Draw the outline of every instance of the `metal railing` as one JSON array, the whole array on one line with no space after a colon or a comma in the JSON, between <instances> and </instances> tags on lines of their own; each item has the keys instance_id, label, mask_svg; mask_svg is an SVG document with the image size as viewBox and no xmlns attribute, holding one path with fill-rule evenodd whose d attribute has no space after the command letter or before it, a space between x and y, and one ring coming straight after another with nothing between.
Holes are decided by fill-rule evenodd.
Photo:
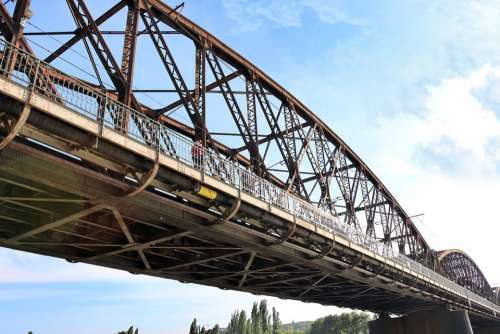
<instances>
[{"instance_id":1,"label":"metal railing","mask_svg":"<svg viewBox=\"0 0 500 334\"><path fill-rule=\"evenodd\" d=\"M339 217L299 198L250 172L237 163L199 146L191 140L169 129L156 121L102 93L87 83L67 75L23 50L17 48L0 38L0 75L8 78L20 85L44 96L52 101L63 105L67 108L97 122L103 126L118 132L138 142L199 170L206 175L215 177L237 189L287 212L333 234L340 235L355 244L393 261L401 266L449 288L455 293L479 304L484 305L500 313L500 309L497 305L448 279L440 274L412 260L385 244L355 228L340 221Z\"/></svg>"}]
</instances>

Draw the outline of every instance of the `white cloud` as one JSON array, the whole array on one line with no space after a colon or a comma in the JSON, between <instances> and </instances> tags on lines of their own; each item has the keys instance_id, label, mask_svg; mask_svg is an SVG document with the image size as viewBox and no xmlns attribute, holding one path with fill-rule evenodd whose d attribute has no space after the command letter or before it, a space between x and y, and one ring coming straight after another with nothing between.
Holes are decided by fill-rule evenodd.
<instances>
[{"instance_id":1,"label":"white cloud","mask_svg":"<svg viewBox=\"0 0 500 334\"><path fill-rule=\"evenodd\" d=\"M381 133L387 131L392 134L392 138L404 139L390 145L393 152L397 149L398 156L404 156L408 161L413 156L412 148L433 145L445 138L457 148L470 152L479 160L480 164L474 167L483 167L495 162L491 160L491 156L486 156L488 145L493 139L500 138L500 123L494 110L488 109L478 97L477 92L484 89L489 85L500 80L500 69L486 65L463 76L447 78L436 86L427 87L427 97L421 111L417 113L400 113L393 117L383 117L379 119ZM438 145L437 155L444 152L439 152L439 149L447 149Z\"/></svg>"},{"instance_id":2,"label":"white cloud","mask_svg":"<svg viewBox=\"0 0 500 334\"><path fill-rule=\"evenodd\" d=\"M358 26L363 26L367 24L365 20L354 16L350 14L345 10L342 9L347 6L343 6L347 3L343 1L305 0L304 2L304 6L314 11L321 21L331 24L344 23L349 25Z\"/></svg>"},{"instance_id":3,"label":"white cloud","mask_svg":"<svg viewBox=\"0 0 500 334\"><path fill-rule=\"evenodd\" d=\"M420 129L426 133L420 138L428 142L443 137L447 137L459 147L464 149L473 151L476 156L482 160L486 160L485 153L486 144L493 138L500 136L500 124L496 118L494 111L486 109L473 92L484 87L488 78L493 77L498 78L500 70L485 66L465 77L453 78L445 81L438 87L430 88L430 97L427 102L426 109L426 118L423 123L427 127Z\"/></svg>"},{"instance_id":4,"label":"white cloud","mask_svg":"<svg viewBox=\"0 0 500 334\"><path fill-rule=\"evenodd\" d=\"M223 3L227 16L238 23L238 30L243 31L252 31L258 29L267 21L271 22L282 27L298 27L302 25L302 18L306 11L313 11L321 21L330 24L335 24L342 23L359 26L367 24L364 20L352 16L342 9L342 1L301 0L276 0L272 1L260 0L225 0Z\"/></svg>"},{"instance_id":5,"label":"white cloud","mask_svg":"<svg viewBox=\"0 0 500 334\"><path fill-rule=\"evenodd\" d=\"M431 2L431 11L438 17L443 18L445 26L437 33L443 36L444 45L450 53L457 51L464 54L468 61L477 64L487 59L491 62L500 60L500 55L498 51L500 47L496 40L500 26L498 18L500 14L500 8L497 0L468 0L464 1L444 0ZM439 26L443 22L433 22Z\"/></svg>"},{"instance_id":6,"label":"white cloud","mask_svg":"<svg viewBox=\"0 0 500 334\"><path fill-rule=\"evenodd\" d=\"M375 162L375 169L380 172L400 201L411 213L425 213L424 224L416 222L419 227L435 249L459 248L471 255L492 283L500 282L495 249L500 231L496 211L500 189L500 174L497 169L500 162L498 155L499 146L487 149L492 143L500 143L500 122L494 110L487 108L477 93L500 81L500 69L487 65L465 75L447 78L437 85L428 88L424 106L419 114L401 113L389 118L385 117L380 118L378 129L379 150ZM448 160L446 168L437 168L443 159ZM425 147L427 154L415 156ZM443 138L447 138L444 145L439 141Z\"/></svg>"}]
</instances>

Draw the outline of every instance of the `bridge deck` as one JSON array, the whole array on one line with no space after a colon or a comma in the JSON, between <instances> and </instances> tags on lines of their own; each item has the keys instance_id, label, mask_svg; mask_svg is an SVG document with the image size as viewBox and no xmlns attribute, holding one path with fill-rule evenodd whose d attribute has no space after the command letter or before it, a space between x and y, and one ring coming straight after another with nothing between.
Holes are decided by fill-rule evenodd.
<instances>
[{"instance_id":1,"label":"bridge deck","mask_svg":"<svg viewBox=\"0 0 500 334\"><path fill-rule=\"evenodd\" d=\"M191 142L141 115L95 93L94 99L86 100L76 92L85 90L88 97L90 88L83 84L50 97L23 75L4 76L0 77L0 112L27 119L17 136L0 154L0 243L6 247L155 276L279 297L366 310L402 314L443 305L471 310L474 320L496 319L500 308L432 271L386 249L380 244L340 223L336 217L327 214L271 185L207 150L200 165L191 158ZM116 122L124 113L130 116L125 128ZM33 59L30 63L48 66Z\"/></svg>"}]
</instances>

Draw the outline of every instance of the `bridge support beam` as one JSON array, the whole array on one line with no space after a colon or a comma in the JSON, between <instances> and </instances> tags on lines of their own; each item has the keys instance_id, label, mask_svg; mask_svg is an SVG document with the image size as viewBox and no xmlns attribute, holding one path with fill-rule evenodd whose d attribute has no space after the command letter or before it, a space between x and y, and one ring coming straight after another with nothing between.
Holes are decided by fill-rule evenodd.
<instances>
[{"instance_id":1,"label":"bridge support beam","mask_svg":"<svg viewBox=\"0 0 500 334\"><path fill-rule=\"evenodd\" d=\"M473 334L471 325L467 311L457 311L439 310L437 311L432 311L418 312L411 315L397 318L383 318L369 322L369 333L372 334Z\"/></svg>"}]
</instances>

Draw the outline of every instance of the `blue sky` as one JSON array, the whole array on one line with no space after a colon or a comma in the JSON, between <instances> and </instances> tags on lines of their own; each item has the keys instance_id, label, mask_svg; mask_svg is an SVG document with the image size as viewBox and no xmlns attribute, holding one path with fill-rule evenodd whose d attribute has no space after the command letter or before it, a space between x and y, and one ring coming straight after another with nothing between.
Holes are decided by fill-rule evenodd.
<instances>
[{"instance_id":1,"label":"blue sky","mask_svg":"<svg viewBox=\"0 0 500 334\"><path fill-rule=\"evenodd\" d=\"M316 0L188 0L182 12L244 55L292 92L329 124L369 165L391 190L410 214L426 214L415 222L435 249L461 248L474 258L492 284L500 284L500 279L495 252L500 229L496 212L500 187L500 35L500 2L485 0L328 1ZM0 248L0 327L6 333L23 333L33 329L38 334L65 332L80 333L112 333L133 324L140 327L141 332L155 334L184 334L194 315L203 323L227 323L234 308L249 308L257 296L139 276L12 251ZM64 15L65 1L34 1L32 23L45 30L74 27L71 18ZM314 319L338 309L269 298L270 303L278 308L284 321ZM148 81L161 79L141 67L136 84L139 88ZM107 1L87 0L96 16L110 5ZM138 51L152 63L156 61L145 48ZM48 40L46 46L53 49L58 42ZM109 26L121 23L118 19Z\"/></svg>"}]
</instances>

